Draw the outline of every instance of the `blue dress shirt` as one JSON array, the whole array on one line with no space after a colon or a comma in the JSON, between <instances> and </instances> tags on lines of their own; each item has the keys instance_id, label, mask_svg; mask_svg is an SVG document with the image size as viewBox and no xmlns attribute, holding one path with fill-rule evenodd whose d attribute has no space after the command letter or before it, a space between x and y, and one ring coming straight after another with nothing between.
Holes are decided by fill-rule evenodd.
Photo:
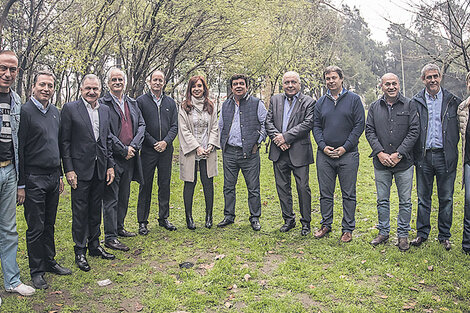
<instances>
[{"instance_id":1,"label":"blue dress shirt","mask_svg":"<svg viewBox=\"0 0 470 313\"><path fill-rule=\"evenodd\" d=\"M440 89L438 93L434 97L430 95L426 90L425 93L425 97L428 110L428 125L426 141L426 149L435 148L443 148L442 127L441 116L441 112L443 97L442 89Z\"/></svg>"}]
</instances>

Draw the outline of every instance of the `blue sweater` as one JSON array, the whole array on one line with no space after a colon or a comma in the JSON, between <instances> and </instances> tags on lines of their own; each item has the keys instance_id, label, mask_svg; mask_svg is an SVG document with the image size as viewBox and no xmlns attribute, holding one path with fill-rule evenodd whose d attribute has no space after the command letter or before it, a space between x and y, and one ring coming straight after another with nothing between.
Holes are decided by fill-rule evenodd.
<instances>
[{"instance_id":1,"label":"blue sweater","mask_svg":"<svg viewBox=\"0 0 470 313\"><path fill-rule=\"evenodd\" d=\"M360 97L354 93L343 89L343 92L336 101L329 95L322 96L316 103L314 113L314 119L313 134L319 150L323 151L326 146L337 148L341 146L348 152L353 151L357 151L357 146L361 135L364 130L365 124L365 111Z\"/></svg>"}]
</instances>

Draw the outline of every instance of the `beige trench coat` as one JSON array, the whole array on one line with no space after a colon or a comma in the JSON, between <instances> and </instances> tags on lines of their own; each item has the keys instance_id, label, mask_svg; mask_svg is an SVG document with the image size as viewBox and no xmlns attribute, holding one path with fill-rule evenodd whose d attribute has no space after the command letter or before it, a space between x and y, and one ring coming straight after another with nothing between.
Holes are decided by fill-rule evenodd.
<instances>
[{"instance_id":1,"label":"beige trench coat","mask_svg":"<svg viewBox=\"0 0 470 313\"><path fill-rule=\"evenodd\" d=\"M184 181L193 182L194 180L195 163L196 149L200 146L193 134L194 134L193 124L192 120L186 111L180 106L178 116L178 133L180 148L179 153L180 175L180 179ZM216 148L220 150L220 144L218 127L217 112L215 107L209 121L209 129L208 144L212 144ZM213 177L218 175L217 162L217 150L214 148L207 158L207 174L209 178Z\"/></svg>"},{"instance_id":2,"label":"beige trench coat","mask_svg":"<svg viewBox=\"0 0 470 313\"><path fill-rule=\"evenodd\" d=\"M457 111L459 122L459 126L461 135L462 143L462 167L464 167L465 155L465 136L469 115L470 96L466 100L462 101L462 102L459 106ZM464 185L464 169L462 169L462 189Z\"/></svg>"}]
</instances>

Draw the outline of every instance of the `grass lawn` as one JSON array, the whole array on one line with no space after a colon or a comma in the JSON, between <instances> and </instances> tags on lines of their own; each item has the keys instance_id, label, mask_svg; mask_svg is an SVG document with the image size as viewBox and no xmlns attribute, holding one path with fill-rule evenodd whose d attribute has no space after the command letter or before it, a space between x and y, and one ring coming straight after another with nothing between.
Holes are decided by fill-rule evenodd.
<instances>
[{"instance_id":1,"label":"grass lawn","mask_svg":"<svg viewBox=\"0 0 470 313\"><path fill-rule=\"evenodd\" d=\"M249 226L246 187L240 174L236 210L236 222L224 229L204 229L204 201L201 183L197 185L193 215L197 226L195 231L186 229L182 195L183 185L179 178L178 164L174 162L171 186L170 219L179 229L173 233L157 226L157 197L154 191L149 227L151 234L122 240L132 249L128 252L115 252L117 259L110 261L88 257L92 270L87 273L80 271L74 264L73 242L71 236L70 188L61 196L56 225L57 261L73 270L73 275L62 277L47 273L45 277L51 287L28 298L0 292L3 302L0 311L5 312L280 312L395 312L407 310L418 312L470 312L470 257L462 253L461 246L464 197L460 182L461 170L457 173L454 201L454 220L452 230L452 251L446 252L437 240L437 195L433 198L432 228L429 240L419 248L412 247L407 253L400 252L395 245L398 200L395 186L392 192L391 239L388 244L373 248L369 243L377 234L375 227L377 220L375 187L372 160L368 157L370 149L363 135L360 144L361 162L358 176L356 226L352 243L340 244L342 211L339 185L336 190L334 224L329 237L317 240L311 235L303 238L300 234L300 223L288 233L280 233L279 228L283 223L275 185L272 164L263 148L261 155L261 167L262 231L254 232ZM18 207L17 213L19 240L18 260L23 281L30 284L25 238L26 226L22 207ZM319 192L315 164L310 169L310 185L312 189L312 232L320 226ZM223 178L221 159L219 152L219 175L215 180L214 226L223 219ZM136 210L138 185L133 183L126 229L137 232ZM415 227L417 201L414 189L411 239L416 236ZM185 261L194 263L193 268L183 269L178 266ZM109 279L113 282L105 287L98 286L97 281ZM295 196L294 207L299 221L298 204Z\"/></svg>"}]
</instances>

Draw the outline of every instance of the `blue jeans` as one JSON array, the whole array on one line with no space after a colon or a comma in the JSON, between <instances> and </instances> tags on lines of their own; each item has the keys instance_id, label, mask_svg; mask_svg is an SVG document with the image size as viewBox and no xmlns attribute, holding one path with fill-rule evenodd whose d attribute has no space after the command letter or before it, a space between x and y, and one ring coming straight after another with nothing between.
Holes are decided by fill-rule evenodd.
<instances>
[{"instance_id":1,"label":"blue jeans","mask_svg":"<svg viewBox=\"0 0 470 313\"><path fill-rule=\"evenodd\" d=\"M418 210L416 226L417 226L417 236L427 239L431 228L430 219L434 176L436 176L438 198L439 200L438 225L439 232L438 237L439 240L445 240L451 237L450 229L452 224L453 202L454 185L456 174L456 170L448 171L446 167L445 159L443 151L427 151L425 159L417 164L416 169L418 204Z\"/></svg>"},{"instance_id":2,"label":"blue jeans","mask_svg":"<svg viewBox=\"0 0 470 313\"><path fill-rule=\"evenodd\" d=\"M12 164L0 169L0 252L1 264L4 277L4 284L6 289L14 288L21 284L20 277L20 271L16 260L18 244L18 234L16 230L16 206L17 188L16 171L14 165Z\"/></svg>"},{"instance_id":3,"label":"blue jeans","mask_svg":"<svg viewBox=\"0 0 470 313\"><path fill-rule=\"evenodd\" d=\"M395 177L395 183L397 187L399 202L399 209L397 219L397 233L398 237L408 237L408 233L410 230L410 223L412 208L411 195L413 179L413 165L409 169L394 173L388 170L382 170L374 169L375 173L375 180L377 192L377 200L378 222L377 228L380 235L389 235L390 231L390 190L392 183L393 177Z\"/></svg>"},{"instance_id":4,"label":"blue jeans","mask_svg":"<svg viewBox=\"0 0 470 313\"><path fill-rule=\"evenodd\" d=\"M470 165L466 164L464 166L464 173L465 193L464 216L463 228L463 232L462 247L465 251L470 251Z\"/></svg>"}]
</instances>

